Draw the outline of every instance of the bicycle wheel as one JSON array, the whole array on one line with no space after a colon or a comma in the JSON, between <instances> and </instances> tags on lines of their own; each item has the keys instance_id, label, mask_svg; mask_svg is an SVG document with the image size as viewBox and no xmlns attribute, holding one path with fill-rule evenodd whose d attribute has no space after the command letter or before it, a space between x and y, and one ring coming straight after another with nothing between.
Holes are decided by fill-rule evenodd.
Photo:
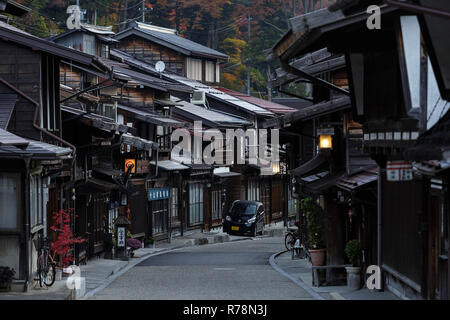
<instances>
[{"instance_id":1,"label":"bicycle wheel","mask_svg":"<svg viewBox=\"0 0 450 320\"><path fill-rule=\"evenodd\" d=\"M44 281L43 279L44 284L48 287L52 286L54 284L55 280L56 273L55 264L51 262L48 262L47 265L46 269L43 275L44 277Z\"/></svg>"},{"instance_id":2,"label":"bicycle wheel","mask_svg":"<svg viewBox=\"0 0 450 320\"><path fill-rule=\"evenodd\" d=\"M41 253L38 258L37 271L39 278L39 283L40 287L43 287L45 275L45 267L43 263L43 256Z\"/></svg>"},{"instance_id":3,"label":"bicycle wheel","mask_svg":"<svg viewBox=\"0 0 450 320\"><path fill-rule=\"evenodd\" d=\"M295 239L292 233L287 233L285 237L285 246L287 250L291 250L295 243Z\"/></svg>"}]
</instances>

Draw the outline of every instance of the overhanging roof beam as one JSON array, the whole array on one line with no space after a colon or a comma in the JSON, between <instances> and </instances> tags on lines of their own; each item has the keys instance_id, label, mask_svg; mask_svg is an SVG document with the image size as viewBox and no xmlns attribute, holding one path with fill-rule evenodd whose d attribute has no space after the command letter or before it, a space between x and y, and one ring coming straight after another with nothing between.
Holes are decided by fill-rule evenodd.
<instances>
[{"instance_id":1,"label":"overhanging roof beam","mask_svg":"<svg viewBox=\"0 0 450 320\"><path fill-rule=\"evenodd\" d=\"M450 12L444 11L437 9L429 7L414 4L402 1L394 0L385 0L386 4L404 9L415 12L425 14L436 15L434 16L442 17L448 19L450 19Z\"/></svg>"},{"instance_id":2,"label":"overhanging roof beam","mask_svg":"<svg viewBox=\"0 0 450 320\"><path fill-rule=\"evenodd\" d=\"M346 95L349 96L349 92L333 84L321 79L311 75L303 71L292 66L287 63L282 61L281 63L284 70L290 73L306 79L317 85L319 85Z\"/></svg>"},{"instance_id":3,"label":"overhanging roof beam","mask_svg":"<svg viewBox=\"0 0 450 320\"><path fill-rule=\"evenodd\" d=\"M100 89L99 87L105 83L112 80L112 79L109 78L99 83L82 90L60 101L60 104L65 102L78 96L83 93L86 93L91 91ZM115 84L116 83L112 84L115 85ZM110 84L109 86L111 86Z\"/></svg>"},{"instance_id":4,"label":"overhanging roof beam","mask_svg":"<svg viewBox=\"0 0 450 320\"><path fill-rule=\"evenodd\" d=\"M312 103L313 99L312 98L308 98L303 96L297 95L293 93L286 91L281 88L281 86L279 86L277 90L281 93L282 93L298 98L308 101L311 101Z\"/></svg>"}]
</instances>

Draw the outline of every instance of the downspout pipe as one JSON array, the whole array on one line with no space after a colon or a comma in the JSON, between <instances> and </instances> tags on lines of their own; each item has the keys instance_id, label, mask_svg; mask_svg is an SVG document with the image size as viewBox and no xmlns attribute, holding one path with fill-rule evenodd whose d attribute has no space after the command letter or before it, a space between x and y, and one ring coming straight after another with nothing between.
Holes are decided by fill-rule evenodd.
<instances>
[{"instance_id":1,"label":"downspout pipe","mask_svg":"<svg viewBox=\"0 0 450 320\"><path fill-rule=\"evenodd\" d=\"M383 205L382 196L382 170L380 166L378 166L377 195L377 264L381 271L382 265L382 203ZM380 291L383 291L384 283L384 281L381 281L381 287Z\"/></svg>"},{"instance_id":2,"label":"downspout pipe","mask_svg":"<svg viewBox=\"0 0 450 320\"><path fill-rule=\"evenodd\" d=\"M26 176L25 177L25 255L26 259L25 268L25 278L26 280L24 286L24 292L27 292L31 277L30 272L31 268L30 267L31 258L30 255L31 251L29 241L30 243L30 234L31 230L30 225L30 178L30 157L24 157L25 166L26 170L25 171Z\"/></svg>"}]
</instances>

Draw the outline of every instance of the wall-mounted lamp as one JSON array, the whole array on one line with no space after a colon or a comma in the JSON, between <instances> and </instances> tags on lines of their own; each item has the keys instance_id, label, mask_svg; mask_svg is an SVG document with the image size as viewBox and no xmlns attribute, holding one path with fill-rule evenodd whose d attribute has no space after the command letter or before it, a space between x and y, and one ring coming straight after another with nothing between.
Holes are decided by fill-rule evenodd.
<instances>
[{"instance_id":1,"label":"wall-mounted lamp","mask_svg":"<svg viewBox=\"0 0 450 320\"><path fill-rule=\"evenodd\" d=\"M317 134L319 137L319 148L322 149L332 149L332 137L334 134L334 128L330 127L326 128L321 128L317 130Z\"/></svg>"},{"instance_id":2,"label":"wall-mounted lamp","mask_svg":"<svg viewBox=\"0 0 450 320\"><path fill-rule=\"evenodd\" d=\"M332 147L332 136L330 135L320 135L319 142L319 147L322 149L331 149Z\"/></svg>"},{"instance_id":3,"label":"wall-mounted lamp","mask_svg":"<svg viewBox=\"0 0 450 320\"><path fill-rule=\"evenodd\" d=\"M280 172L280 164L278 163L273 163L272 166L272 173L275 174L279 174Z\"/></svg>"}]
</instances>

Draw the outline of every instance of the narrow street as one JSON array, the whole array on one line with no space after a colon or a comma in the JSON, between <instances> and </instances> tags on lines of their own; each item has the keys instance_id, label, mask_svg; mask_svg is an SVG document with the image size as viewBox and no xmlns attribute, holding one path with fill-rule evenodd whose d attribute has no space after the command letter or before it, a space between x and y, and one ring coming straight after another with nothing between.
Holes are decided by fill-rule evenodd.
<instances>
[{"instance_id":1,"label":"narrow street","mask_svg":"<svg viewBox=\"0 0 450 320\"><path fill-rule=\"evenodd\" d=\"M91 299L103 300L110 299L125 299L129 300L146 299L154 300L177 299L184 300L209 299L213 300L228 299L260 300L271 299L277 300L312 299L310 295L300 287L274 270L269 263L269 257L273 254L283 250L283 237L267 238L257 237L250 240L223 243L185 248L160 255L151 257L133 268L111 283L108 287L94 295Z\"/></svg>"}]
</instances>

